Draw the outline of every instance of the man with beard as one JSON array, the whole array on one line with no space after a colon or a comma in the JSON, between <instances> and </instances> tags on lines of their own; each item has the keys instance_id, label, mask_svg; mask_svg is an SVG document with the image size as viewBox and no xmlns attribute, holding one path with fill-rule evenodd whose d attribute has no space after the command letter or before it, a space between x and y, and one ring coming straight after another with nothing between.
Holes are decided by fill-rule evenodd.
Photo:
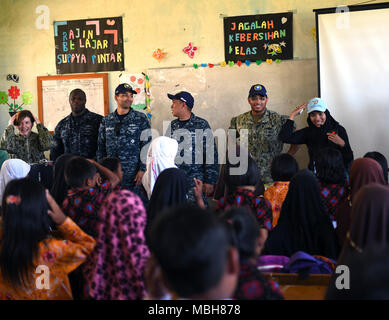
<instances>
[{"instance_id":1,"label":"man with beard","mask_svg":"<svg viewBox=\"0 0 389 320\"><path fill-rule=\"evenodd\" d=\"M281 115L274 111L267 109L266 105L268 101L267 90L262 84L255 84L250 89L248 97L248 102L251 106L251 110L231 119L230 129L236 129L237 138L239 138L241 129L248 129L248 145L247 147L251 155L257 163L262 181L267 184L272 182L270 167L273 158L281 153L283 148L283 144L278 136L280 132L282 125L290 118L286 115ZM298 147L292 144L288 152L291 156L297 151Z\"/></svg>"},{"instance_id":2,"label":"man with beard","mask_svg":"<svg viewBox=\"0 0 389 320\"><path fill-rule=\"evenodd\" d=\"M86 101L86 96L84 91L80 89L74 89L69 96L69 101L72 112L58 123L55 129L53 137L57 147L52 148L50 156L51 160L55 161L62 154L67 153L82 156L86 158L95 159L96 157L98 132L102 116L90 111L85 107Z\"/></svg>"},{"instance_id":3,"label":"man with beard","mask_svg":"<svg viewBox=\"0 0 389 320\"><path fill-rule=\"evenodd\" d=\"M123 174L122 186L134 191L139 194L139 190L146 167L146 161L141 159L141 149L151 141L150 124L147 118L143 113L136 111L131 108L134 99L133 94L138 94L129 84L123 83L118 86L115 91L115 100L117 104L117 109L113 112L103 118L99 129L97 157L100 162L104 157L119 158L121 162ZM140 139L143 131L144 138Z\"/></svg>"}]
</instances>

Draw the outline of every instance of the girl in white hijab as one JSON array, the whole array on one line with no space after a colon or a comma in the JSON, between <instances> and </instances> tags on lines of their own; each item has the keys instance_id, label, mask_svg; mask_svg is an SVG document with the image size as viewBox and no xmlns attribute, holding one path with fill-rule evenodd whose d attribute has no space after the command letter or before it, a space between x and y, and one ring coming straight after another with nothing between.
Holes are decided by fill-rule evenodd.
<instances>
[{"instance_id":1,"label":"girl in white hijab","mask_svg":"<svg viewBox=\"0 0 389 320\"><path fill-rule=\"evenodd\" d=\"M148 151L147 155L146 166L146 171L142 179L142 183L147 193L149 199L150 199L154 186L159 174L164 170L170 168L175 168L177 167L174 162L178 149L178 145L177 141L165 136L161 136L154 139L151 144Z\"/></svg>"},{"instance_id":2,"label":"girl in white hijab","mask_svg":"<svg viewBox=\"0 0 389 320\"><path fill-rule=\"evenodd\" d=\"M20 159L10 159L3 162L0 172L0 206L3 196L3 195L5 188L9 181L16 179L24 178L29 174L31 166L24 161Z\"/></svg>"}]
</instances>

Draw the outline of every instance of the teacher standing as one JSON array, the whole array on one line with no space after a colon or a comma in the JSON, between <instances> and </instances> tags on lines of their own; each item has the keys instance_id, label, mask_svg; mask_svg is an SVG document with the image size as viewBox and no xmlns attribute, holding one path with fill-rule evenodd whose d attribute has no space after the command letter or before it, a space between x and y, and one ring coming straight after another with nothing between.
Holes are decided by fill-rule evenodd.
<instances>
[{"instance_id":1,"label":"teacher standing","mask_svg":"<svg viewBox=\"0 0 389 320\"><path fill-rule=\"evenodd\" d=\"M279 135L280 140L285 143L296 144L306 144L308 149L309 157L309 163L308 168L313 171L315 170L315 157L324 147L331 147L337 149L341 152L346 170L348 172L353 160L353 152L350 145L347 133L344 127L339 124L331 115L324 100L320 98L313 98L307 103L302 104L292 111L289 118L284 125L283 125ZM294 117L302 112L307 107L308 116L307 120L308 126L293 133Z\"/></svg>"}]
</instances>

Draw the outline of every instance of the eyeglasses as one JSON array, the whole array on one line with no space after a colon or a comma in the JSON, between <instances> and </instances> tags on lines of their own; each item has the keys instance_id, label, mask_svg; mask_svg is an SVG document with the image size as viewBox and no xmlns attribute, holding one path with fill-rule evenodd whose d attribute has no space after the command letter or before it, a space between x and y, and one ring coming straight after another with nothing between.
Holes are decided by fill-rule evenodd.
<instances>
[{"instance_id":1,"label":"eyeglasses","mask_svg":"<svg viewBox=\"0 0 389 320\"><path fill-rule=\"evenodd\" d=\"M122 124L121 122L117 123L116 122L115 128L114 128L116 136L119 136L120 134L120 132Z\"/></svg>"}]
</instances>

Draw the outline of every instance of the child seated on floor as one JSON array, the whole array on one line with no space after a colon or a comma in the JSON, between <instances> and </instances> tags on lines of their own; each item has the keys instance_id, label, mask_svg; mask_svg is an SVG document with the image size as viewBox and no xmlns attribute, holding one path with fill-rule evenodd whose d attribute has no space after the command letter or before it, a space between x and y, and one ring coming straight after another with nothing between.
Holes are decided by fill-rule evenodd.
<instances>
[{"instance_id":1,"label":"child seated on floor","mask_svg":"<svg viewBox=\"0 0 389 320\"><path fill-rule=\"evenodd\" d=\"M266 189L264 193L264 197L271 203L273 216L273 228L277 225L282 205L285 199L289 187L290 179L298 172L299 168L297 162L294 157L288 154L280 154L273 159L271 166L271 175L274 182L270 187Z\"/></svg>"},{"instance_id":2,"label":"child seated on floor","mask_svg":"<svg viewBox=\"0 0 389 320\"><path fill-rule=\"evenodd\" d=\"M210 212L197 207L185 205L164 211L157 218L152 226L150 236L150 250L160 267L163 280L169 291L179 298L188 299L228 299L232 297L236 286L239 273L239 257L237 249L231 243L228 231L225 225Z\"/></svg>"},{"instance_id":3,"label":"child seated on floor","mask_svg":"<svg viewBox=\"0 0 389 320\"><path fill-rule=\"evenodd\" d=\"M275 300L284 299L277 284L271 280L266 280L256 266L256 261L261 252L265 242L267 234L260 229L254 215L244 207L237 207L223 213L220 217L230 229L234 240L239 251L240 261L240 273L237 287L234 294L234 299L247 300Z\"/></svg>"},{"instance_id":4,"label":"child seated on floor","mask_svg":"<svg viewBox=\"0 0 389 320\"><path fill-rule=\"evenodd\" d=\"M73 299L69 284L68 274L82 263L92 251L95 245L94 239L82 231L70 218L66 217L50 194L37 182L25 178L10 181L5 189L2 208L2 219L0 219L0 300L20 300L24 299L35 300L64 300ZM58 228L57 234L61 237L55 238L50 229L50 221L49 216Z\"/></svg>"},{"instance_id":5,"label":"child seated on floor","mask_svg":"<svg viewBox=\"0 0 389 320\"><path fill-rule=\"evenodd\" d=\"M119 183L119 177L111 171L95 161L81 157L75 157L70 160L65 169L65 177L67 184L71 187L62 205L65 214L72 218L80 227L83 231L95 238L97 235L96 225L98 218L98 213L102 203L105 198ZM102 183L97 169L109 180Z\"/></svg>"}]
</instances>

